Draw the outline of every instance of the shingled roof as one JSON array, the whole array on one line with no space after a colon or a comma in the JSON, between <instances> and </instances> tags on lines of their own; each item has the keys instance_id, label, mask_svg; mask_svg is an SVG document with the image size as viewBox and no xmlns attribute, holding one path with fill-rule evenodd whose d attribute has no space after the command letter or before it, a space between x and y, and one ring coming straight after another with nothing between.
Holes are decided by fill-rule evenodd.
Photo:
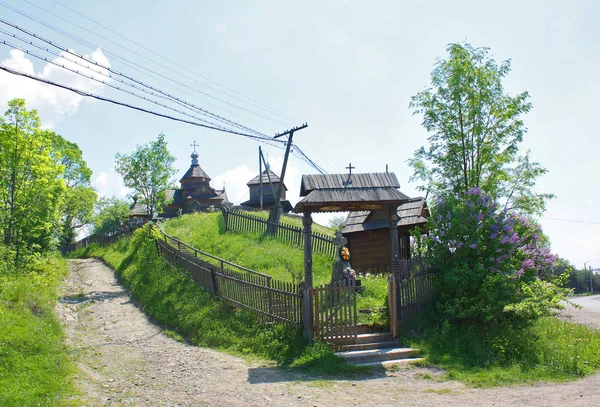
<instances>
[{"instance_id":1,"label":"shingled roof","mask_svg":"<svg viewBox=\"0 0 600 407\"><path fill-rule=\"evenodd\" d=\"M180 182L188 178L204 178L208 181L212 180L198 164L191 166L181 179Z\"/></svg>"},{"instance_id":2,"label":"shingled roof","mask_svg":"<svg viewBox=\"0 0 600 407\"><path fill-rule=\"evenodd\" d=\"M305 197L295 206L294 211L298 213L308 209L313 212L355 211L380 209L386 206L397 205L410 198L398 190L400 186L394 173L366 173L364 174L351 174L303 175L300 195Z\"/></svg>"},{"instance_id":3,"label":"shingled roof","mask_svg":"<svg viewBox=\"0 0 600 407\"><path fill-rule=\"evenodd\" d=\"M268 184L269 182L269 178L270 176L271 183L279 183L280 181L280 177L276 175L273 171L269 170L265 170L262 174L262 180L263 184ZM260 184L260 180L259 175L257 175L251 180L247 183L247 186L256 185ZM285 189L285 185L284 183L284 187Z\"/></svg>"},{"instance_id":4,"label":"shingled roof","mask_svg":"<svg viewBox=\"0 0 600 407\"><path fill-rule=\"evenodd\" d=\"M388 214L380 211L355 211L349 213L344 223L342 230L344 234L384 228L389 228L389 222ZM400 227L408 227L421 225L427 222L426 218L429 214L426 203L424 198L418 197L409 200L400 204L397 209L397 213L399 217L397 224Z\"/></svg>"},{"instance_id":5,"label":"shingled roof","mask_svg":"<svg viewBox=\"0 0 600 407\"><path fill-rule=\"evenodd\" d=\"M366 188L390 188L399 189L400 185L394 173L360 173L356 174L323 174L303 175L300 196L307 196L312 190L335 189Z\"/></svg>"}]
</instances>

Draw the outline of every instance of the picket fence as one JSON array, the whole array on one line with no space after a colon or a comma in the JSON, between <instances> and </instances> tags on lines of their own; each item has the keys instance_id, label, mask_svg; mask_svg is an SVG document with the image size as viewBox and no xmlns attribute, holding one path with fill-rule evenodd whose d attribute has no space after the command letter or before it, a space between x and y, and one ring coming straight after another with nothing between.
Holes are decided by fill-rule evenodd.
<instances>
[{"instance_id":1,"label":"picket fence","mask_svg":"<svg viewBox=\"0 0 600 407\"><path fill-rule=\"evenodd\" d=\"M265 321L286 323L298 327L302 326L301 315L301 302L302 296L299 286L292 283L275 280L270 276L251 270L197 249L175 238L168 235L161 230L163 238L157 241L157 246L160 254L172 267L179 267L192 278L195 283L205 288L214 295L227 301L236 306L255 312Z\"/></svg>"},{"instance_id":2,"label":"picket fence","mask_svg":"<svg viewBox=\"0 0 600 407\"><path fill-rule=\"evenodd\" d=\"M267 219L248 213L224 209L223 214L225 222L225 231L232 231L241 233L264 234L266 233L269 223ZM312 232L312 246L313 252L323 253L334 259L338 245L334 241L334 237L316 232ZM276 238L300 247L304 246L303 233L303 229L299 227L283 223L280 223L277 230Z\"/></svg>"}]
</instances>

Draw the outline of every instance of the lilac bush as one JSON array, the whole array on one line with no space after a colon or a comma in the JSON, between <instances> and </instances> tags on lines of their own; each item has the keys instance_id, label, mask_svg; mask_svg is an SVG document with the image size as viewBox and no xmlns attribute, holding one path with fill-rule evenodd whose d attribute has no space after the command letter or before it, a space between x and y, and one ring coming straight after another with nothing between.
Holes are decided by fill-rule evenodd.
<instances>
[{"instance_id":1,"label":"lilac bush","mask_svg":"<svg viewBox=\"0 0 600 407\"><path fill-rule=\"evenodd\" d=\"M561 306L559 302L567 296L568 290L562 288L562 276L554 276L553 271L556 257L552 255L539 226L524 217L500 208L493 198L477 188L472 188L461 196L437 200L430 223L431 236L427 240L427 248L440 272L438 310L448 319L482 323L527 321L543 315L548 315Z\"/></svg>"}]
</instances>

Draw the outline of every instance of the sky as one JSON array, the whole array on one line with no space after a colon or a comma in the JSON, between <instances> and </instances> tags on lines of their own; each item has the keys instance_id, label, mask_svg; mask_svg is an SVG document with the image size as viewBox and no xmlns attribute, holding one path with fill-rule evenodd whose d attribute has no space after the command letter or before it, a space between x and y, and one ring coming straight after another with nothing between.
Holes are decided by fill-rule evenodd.
<instances>
[{"instance_id":1,"label":"sky","mask_svg":"<svg viewBox=\"0 0 600 407\"><path fill-rule=\"evenodd\" d=\"M556 194L540 221L555 253L577 265L600 268L600 216L597 211L600 194L597 181L600 140L596 118L600 57L600 1L383 1L375 2L341 1L226 1L106 0L101 2L62 0L0 0L0 17L100 64L88 69L71 52L54 55L29 47L48 60L38 59L15 48L27 46L7 33L27 36L5 24L0 24L0 65L109 98L180 117L175 113L111 87L127 88L114 78L107 78L107 67L249 128L270 136L306 122L309 127L294 134L294 142L316 163L330 173L345 173L350 162L357 172L384 172L387 164L400 180L401 190L409 196L420 196L407 161L428 138L420 117L408 107L412 96L430 85L430 74L437 59L445 57L447 44L460 41L488 47L496 61L511 60L512 71L504 81L505 91L512 95L528 90L534 109L523 118L528 131L521 146L549 170L537 183L536 192ZM174 121L89 98L0 71L0 107L15 97L25 98L29 108L38 109L43 125L79 145L93 173L93 184L100 195L125 197L128 192L113 168L115 153L128 154L164 132L170 152L176 157L177 181L190 166L191 143L197 143L200 165L211 178L213 188L226 188L230 201L237 204L249 198L246 183L258 173L258 142L247 138ZM296 156L291 156L285 180L290 201L298 202L301 175L317 171ZM283 150L262 143L274 172L281 173ZM100 81L90 80L51 63L68 67ZM327 216L315 220L327 224Z\"/></svg>"}]
</instances>

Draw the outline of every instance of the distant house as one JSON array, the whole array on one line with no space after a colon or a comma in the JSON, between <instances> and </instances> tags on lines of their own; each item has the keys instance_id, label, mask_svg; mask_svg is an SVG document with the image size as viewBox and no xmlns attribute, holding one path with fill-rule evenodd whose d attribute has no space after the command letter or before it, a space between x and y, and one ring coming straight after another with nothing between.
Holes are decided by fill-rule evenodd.
<instances>
[{"instance_id":1,"label":"distant house","mask_svg":"<svg viewBox=\"0 0 600 407\"><path fill-rule=\"evenodd\" d=\"M176 216L181 213L191 213L205 211L212 207L217 208L225 206L231 206L224 188L221 190L216 190L210 186L211 179L203 169L199 165L197 152L194 150L191 156L192 160L191 165L180 181L181 188L167 191L167 205L164 207L162 216L167 217L171 217Z\"/></svg>"},{"instance_id":2,"label":"distant house","mask_svg":"<svg viewBox=\"0 0 600 407\"><path fill-rule=\"evenodd\" d=\"M144 224L150 220L150 216L148 214L146 206L139 203L138 201L138 197L134 195L132 204L129 208L130 212L129 217L130 222L135 223L139 225Z\"/></svg>"},{"instance_id":3,"label":"distant house","mask_svg":"<svg viewBox=\"0 0 600 407\"><path fill-rule=\"evenodd\" d=\"M352 266L358 270L389 271L391 253L390 249L389 214L381 209L373 211L363 211L349 212L342 229L343 236L348 240L348 245L351 252ZM409 198L397 207L398 222L397 220L400 249L400 259L410 258L410 230L416 227L423 228L429 216L425 198Z\"/></svg>"},{"instance_id":4,"label":"distant house","mask_svg":"<svg viewBox=\"0 0 600 407\"><path fill-rule=\"evenodd\" d=\"M262 208L266 210L271 208L274 206L276 198L275 197L280 187L281 181L280 177L268 168L262 172ZM261 209L261 178L259 174L247 183L250 199L240 204L243 207L255 209ZM283 185L281 197L281 202L285 213L289 212L292 208L291 204L286 199L286 194L287 188L284 183Z\"/></svg>"}]
</instances>

